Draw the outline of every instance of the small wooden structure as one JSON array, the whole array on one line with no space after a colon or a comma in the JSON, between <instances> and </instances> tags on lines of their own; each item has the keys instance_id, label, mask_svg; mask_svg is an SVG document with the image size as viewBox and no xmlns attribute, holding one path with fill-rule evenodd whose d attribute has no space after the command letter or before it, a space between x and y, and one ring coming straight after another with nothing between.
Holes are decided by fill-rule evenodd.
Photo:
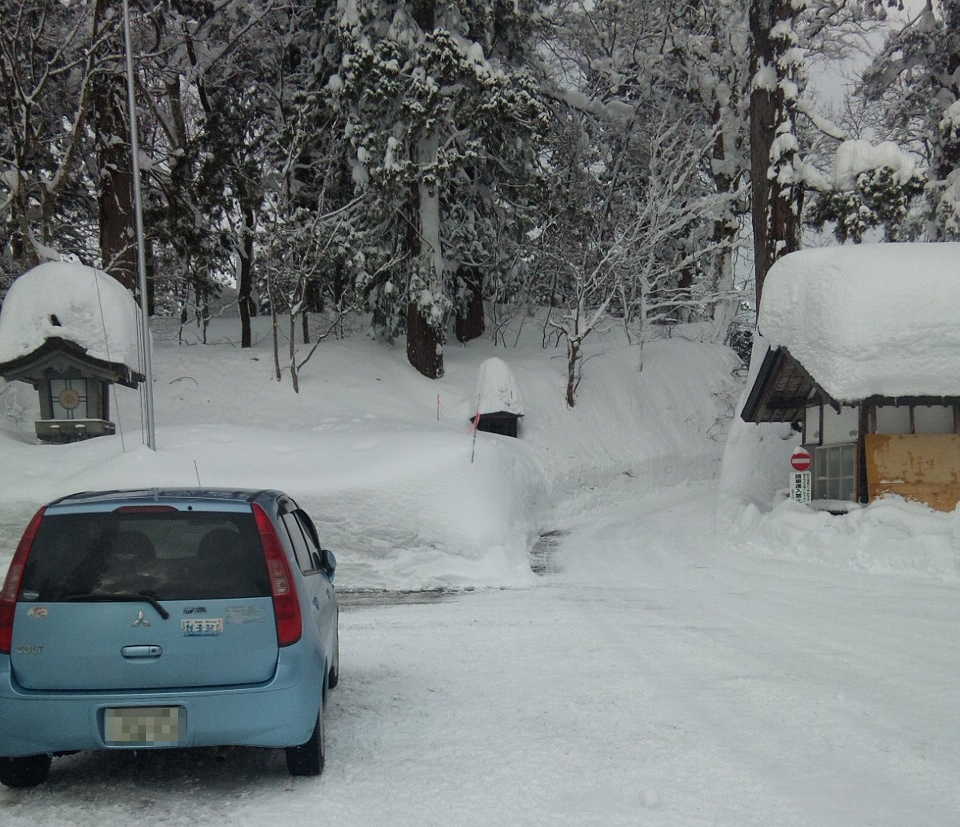
<instances>
[{"instance_id":1,"label":"small wooden structure","mask_svg":"<svg viewBox=\"0 0 960 827\"><path fill-rule=\"evenodd\" d=\"M478 430L516 438L519 434L519 421L524 415L518 387L510 369L503 360L493 356L481 365L477 385L477 410L475 416L471 418Z\"/></svg>"},{"instance_id":2,"label":"small wooden structure","mask_svg":"<svg viewBox=\"0 0 960 827\"><path fill-rule=\"evenodd\" d=\"M792 422L802 435L801 443L813 455L813 500L868 502L886 493L898 493L906 498L923 501L940 510L952 510L960 500L960 396L915 396L889 397L874 395L861 399L834 400L784 346L768 350L740 415L747 422Z\"/></svg>"},{"instance_id":3,"label":"small wooden structure","mask_svg":"<svg viewBox=\"0 0 960 827\"><path fill-rule=\"evenodd\" d=\"M114 382L134 389L144 376L133 371L125 364L103 360L89 355L86 349L64 338L48 337L41 346L30 353L0 364L0 374L5 380L29 382L39 393L41 419L36 422L36 433L40 440L50 442L69 442L115 433L115 425L110 420L109 385Z\"/></svg>"},{"instance_id":4,"label":"small wooden structure","mask_svg":"<svg viewBox=\"0 0 960 827\"><path fill-rule=\"evenodd\" d=\"M524 415L505 411L498 411L479 414L479 419L477 423L477 429L483 431L516 438L518 434L519 419Z\"/></svg>"},{"instance_id":5,"label":"small wooden structure","mask_svg":"<svg viewBox=\"0 0 960 827\"><path fill-rule=\"evenodd\" d=\"M49 261L32 268L13 282L0 309L0 378L32 384L38 393L40 418L36 423L36 434L40 441L62 443L115 433L115 425L110 419L110 385L115 383L133 389L145 378L139 371L139 308L128 290L106 273L75 262Z\"/></svg>"},{"instance_id":6,"label":"small wooden structure","mask_svg":"<svg viewBox=\"0 0 960 827\"><path fill-rule=\"evenodd\" d=\"M829 510L841 511L843 501L866 503L884 494L895 493L942 510L953 510L960 501L960 323L955 302L960 299L960 243L900 243L812 249L789 254L778 261L766 277L757 330L771 344L756 372L740 416L744 421L789 423L802 434L802 445L812 456L812 501L828 501Z\"/></svg>"}]
</instances>

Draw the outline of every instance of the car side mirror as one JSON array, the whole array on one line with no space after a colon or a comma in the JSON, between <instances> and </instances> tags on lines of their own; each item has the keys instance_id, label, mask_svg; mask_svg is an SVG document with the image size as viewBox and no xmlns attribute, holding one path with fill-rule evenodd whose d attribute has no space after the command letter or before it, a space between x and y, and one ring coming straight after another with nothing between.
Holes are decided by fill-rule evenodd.
<instances>
[{"instance_id":1,"label":"car side mirror","mask_svg":"<svg viewBox=\"0 0 960 827\"><path fill-rule=\"evenodd\" d=\"M321 568L331 581L334 580L336 568L336 558L333 552L328 549L321 549L321 553L323 557Z\"/></svg>"}]
</instances>

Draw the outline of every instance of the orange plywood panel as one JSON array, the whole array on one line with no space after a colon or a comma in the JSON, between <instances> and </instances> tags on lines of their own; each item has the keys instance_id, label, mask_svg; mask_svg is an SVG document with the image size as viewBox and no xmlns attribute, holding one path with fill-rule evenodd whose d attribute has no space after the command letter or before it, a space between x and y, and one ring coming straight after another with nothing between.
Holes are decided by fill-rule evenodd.
<instances>
[{"instance_id":1,"label":"orange plywood panel","mask_svg":"<svg viewBox=\"0 0 960 827\"><path fill-rule=\"evenodd\" d=\"M887 493L896 493L907 499L923 502L938 510L951 512L960 500L960 434L925 434L891 435L869 434L865 437L868 489L871 501Z\"/></svg>"}]
</instances>

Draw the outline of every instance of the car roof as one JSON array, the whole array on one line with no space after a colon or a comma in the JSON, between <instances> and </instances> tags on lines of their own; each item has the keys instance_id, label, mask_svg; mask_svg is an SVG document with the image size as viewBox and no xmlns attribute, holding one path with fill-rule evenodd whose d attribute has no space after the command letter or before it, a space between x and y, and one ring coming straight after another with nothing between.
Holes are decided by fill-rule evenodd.
<instances>
[{"instance_id":1,"label":"car roof","mask_svg":"<svg viewBox=\"0 0 960 827\"><path fill-rule=\"evenodd\" d=\"M95 491L79 492L54 500L49 506L68 505L88 505L126 503L135 504L139 503L176 502L235 504L251 503L257 500L281 498L285 496L282 492L268 489L250 489L199 487L164 487L160 488Z\"/></svg>"}]
</instances>

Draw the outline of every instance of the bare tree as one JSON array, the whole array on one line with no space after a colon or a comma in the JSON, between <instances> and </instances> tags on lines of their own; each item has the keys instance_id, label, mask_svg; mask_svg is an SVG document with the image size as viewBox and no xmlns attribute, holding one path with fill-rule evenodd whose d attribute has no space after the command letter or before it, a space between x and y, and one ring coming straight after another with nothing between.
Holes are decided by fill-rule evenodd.
<instances>
[{"instance_id":1,"label":"bare tree","mask_svg":"<svg viewBox=\"0 0 960 827\"><path fill-rule=\"evenodd\" d=\"M81 182L81 162L88 145L95 78L113 58L106 49L116 30L117 14L107 23L98 4L66 4L50 0L19 0L4 4L4 19L0 31L0 103L4 124L0 132L0 221L5 225L9 241L5 251L12 268L21 270L60 253L52 244L87 253L86 242L92 220L84 201L89 197Z\"/></svg>"}]
</instances>

